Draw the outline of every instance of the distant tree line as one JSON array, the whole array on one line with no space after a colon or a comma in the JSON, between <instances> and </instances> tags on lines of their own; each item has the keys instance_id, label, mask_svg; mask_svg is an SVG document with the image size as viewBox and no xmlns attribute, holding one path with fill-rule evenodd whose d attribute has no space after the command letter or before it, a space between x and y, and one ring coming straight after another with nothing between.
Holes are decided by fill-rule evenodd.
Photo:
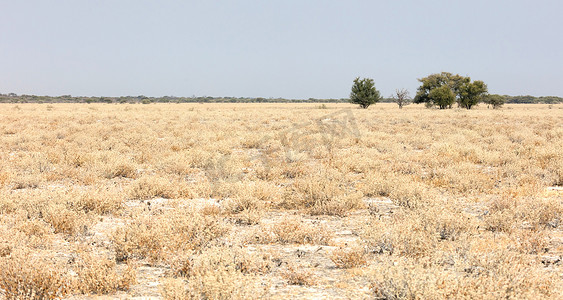
<instances>
[{"instance_id":1,"label":"distant tree line","mask_svg":"<svg viewBox=\"0 0 563 300\"><path fill-rule=\"evenodd\" d=\"M523 103L554 104L563 103L563 99L562 97L552 96L544 96L536 97L528 95L522 96L515 96L503 95L501 96L505 98L506 103Z\"/></svg>"},{"instance_id":2,"label":"distant tree line","mask_svg":"<svg viewBox=\"0 0 563 300\"><path fill-rule=\"evenodd\" d=\"M143 104L158 103L345 103L349 100L345 98L339 99L319 99L315 98L303 99L267 98L257 97L259 98L247 97L214 97L206 96L198 97L194 96L190 97L162 96L164 97L148 97L143 95L137 96L105 97L86 97L66 95L54 96L19 95L11 93L9 94L0 94L0 102L7 103L139 103Z\"/></svg>"},{"instance_id":3,"label":"distant tree line","mask_svg":"<svg viewBox=\"0 0 563 300\"><path fill-rule=\"evenodd\" d=\"M140 103L144 104L157 103L346 103L350 102L351 98L329 99L320 99L314 98L302 99L298 99L251 97L217 97L203 96L181 97L172 96L152 97L148 97L143 95L135 96L105 97L87 97L66 95L54 96L18 95L14 93L0 94L0 103ZM554 104L563 103L563 97L549 96L536 97L527 95L523 96L495 95L497 101L503 101L506 103ZM401 107L410 103L410 99L407 91L403 89L398 89L393 96L384 98L378 94L377 102L390 103L401 103ZM482 99L484 103L487 104L486 99Z\"/></svg>"}]
</instances>

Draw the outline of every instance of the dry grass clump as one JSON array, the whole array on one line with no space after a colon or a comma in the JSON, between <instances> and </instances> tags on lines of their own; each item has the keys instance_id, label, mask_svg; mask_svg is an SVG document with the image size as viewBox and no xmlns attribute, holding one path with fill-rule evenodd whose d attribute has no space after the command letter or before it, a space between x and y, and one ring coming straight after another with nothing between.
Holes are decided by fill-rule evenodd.
<instances>
[{"instance_id":1,"label":"dry grass clump","mask_svg":"<svg viewBox=\"0 0 563 300\"><path fill-rule=\"evenodd\" d=\"M109 163L104 172L104 177L110 179L118 177L131 178L137 178L137 170L133 164L128 162L120 161Z\"/></svg>"},{"instance_id":2,"label":"dry grass clump","mask_svg":"<svg viewBox=\"0 0 563 300\"><path fill-rule=\"evenodd\" d=\"M263 209L267 204L253 195L239 191L234 197L226 199L223 203L223 205L228 212L234 214L249 210L259 210Z\"/></svg>"},{"instance_id":3,"label":"dry grass clump","mask_svg":"<svg viewBox=\"0 0 563 300\"><path fill-rule=\"evenodd\" d=\"M43 180L42 179L39 175L23 175L13 179L11 185L14 190L25 189L34 189L39 187Z\"/></svg>"},{"instance_id":4,"label":"dry grass clump","mask_svg":"<svg viewBox=\"0 0 563 300\"><path fill-rule=\"evenodd\" d=\"M7 257L0 257L0 287L3 291L3 296L7 299L51 299L63 297L72 291L73 283L67 269L63 266L54 262L31 256L28 254L17 254Z\"/></svg>"},{"instance_id":5,"label":"dry grass clump","mask_svg":"<svg viewBox=\"0 0 563 300\"><path fill-rule=\"evenodd\" d=\"M222 259L213 263L225 267L234 267L234 269L245 274L263 275L269 273L272 267L272 259L271 255L265 254L261 256L248 254L244 249L236 247L217 247L209 248L199 252L191 251L181 252L177 255L169 257L170 270L167 274L173 277L183 277L188 278L195 276L208 266L208 259L210 255L216 259Z\"/></svg>"},{"instance_id":6,"label":"dry grass clump","mask_svg":"<svg viewBox=\"0 0 563 300\"><path fill-rule=\"evenodd\" d=\"M563 212L563 204L558 198L530 197L522 197L510 193L506 193L498 197L493 198L488 204L489 211L485 217L485 221L488 230L509 232L513 229L524 226L534 230L549 228L556 228L561 224Z\"/></svg>"},{"instance_id":7,"label":"dry grass clump","mask_svg":"<svg viewBox=\"0 0 563 300\"><path fill-rule=\"evenodd\" d=\"M391 264L378 268L374 271L375 275L370 287L373 293L374 299L417 299L426 297L435 298L444 298L437 290L435 294L433 294L435 286L429 288L429 284L433 282L435 274L431 273L416 265L411 265L407 267L398 266Z\"/></svg>"},{"instance_id":8,"label":"dry grass clump","mask_svg":"<svg viewBox=\"0 0 563 300\"><path fill-rule=\"evenodd\" d=\"M438 207L429 207L425 209L401 211L392 215L390 219L382 220L373 218L370 223L366 224L363 234L363 238L371 252L381 254L386 253L409 257L426 257L434 253L436 248L441 247L441 243L454 242L458 240L464 240L469 236L477 232L477 225L473 217L462 214L462 213Z\"/></svg>"},{"instance_id":9,"label":"dry grass clump","mask_svg":"<svg viewBox=\"0 0 563 300\"><path fill-rule=\"evenodd\" d=\"M277 206L280 202L283 196L283 187L272 182L260 180L261 181L254 181L252 185L250 186L252 195L262 201L266 207L273 206Z\"/></svg>"},{"instance_id":10,"label":"dry grass clump","mask_svg":"<svg viewBox=\"0 0 563 300\"><path fill-rule=\"evenodd\" d=\"M73 208L86 213L92 212L101 215L116 213L121 209L126 196L116 190L96 189L97 190L92 190L80 192L71 199Z\"/></svg>"},{"instance_id":11,"label":"dry grass clump","mask_svg":"<svg viewBox=\"0 0 563 300\"><path fill-rule=\"evenodd\" d=\"M428 177L428 179L432 184L434 186L450 190L454 193L460 193L466 195L482 193L492 190L499 179L499 174L492 169L488 169L470 162L461 162L453 165L446 165L445 167L433 169Z\"/></svg>"},{"instance_id":12,"label":"dry grass clump","mask_svg":"<svg viewBox=\"0 0 563 300\"><path fill-rule=\"evenodd\" d=\"M23 233L24 233L30 244L38 245L43 244L41 241L50 241L50 234L54 231L50 224L43 220L34 218L28 219L20 215L13 219L14 223L14 229ZM30 242L33 240L38 242ZM10 235L6 235L7 238Z\"/></svg>"},{"instance_id":13,"label":"dry grass clump","mask_svg":"<svg viewBox=\"0 0 563 300\"><path fill-rule=\"evenodd\" d=\"M550 184L550 185L555 186L563 186L563 158L559 158L559 159L550 162L546 167L546 168L550 173L552 177Z\"/></svg>"},{"instance_id":14,"label":"dry grass clump","mask_svg":"<svg viewBox=\"0 0 563 300\"><path fill-rule=\"evenodd\" d=\"M544 230L517 229L513 232L510 237L512 241L513 247L520 253L526 254L541 255L545 255L549 251L552 246L549 240L549 234Z\"/></svg>"},{"instance_id":15,"label":"dry grass clump","mask_svg":"<svg viewBox=\"0 0 563 300\"><path fill-rule=\"evenodd\" d=\"M335 171L331 173L326 172L296 179L293 185L290 193L286 194L282 206L288 208L304 208L309 214L316 215L328 215L345 216L350 210L363 208L362 193L355 191L350 187L345 186L344 178Z\"/></svg>"},{"instance_id":16,"label":"dry grass clump","mask_svg":"<svg viewBox=\"0 0 563 300\"><path fill-rule=\"evenodd\" d=\"M389 263L383 263L373 268L371 289L375 298L380 299L424 299L459 298L467 299L484 298L496 299L503 298L513 298L556 299L562 296L562 290L556 285L561 283L561 279L555 274L537 267L529 260L523 257L501 252L480 256L476 261L471 258L456 263L453 268L445 270L438 266L428 266L409 260L399 260Z\"/></svg>"},{"instance_id":17,"label":"dry grass clump","mask_svg":"<svg viewBox=\"0 0 563 300\"><path fill-rule=\"evenodd\" d=\"M389 198L393 200L397 205L408 208L421 208L434 200L435 195L430 192L423 184L417 183L412 183L410 184L401 184L396 186L394 190L390 193Z\"/></svg>"},{"instance_id":18,"label":"dry grass clump","mask_svg":"<svg viewBox=\"0 0 563 300\"><path fill-rule=\"evenodd\" d=\"M174 278L169 277L161 279L161 284L161 294L163 299L172 300L178 300L189 299L187 287L187 280L184 278Z\"/></svg>"},{"instance_id":19,"label":"dry grass clump","mask_svg":"<svg viewBox=\"0 0 563 300\"><path fill-rule=\"evenodd\" d=\"M365 180L360 187L360 190L368 197L389 197L391 193L395 190L395 188L401 181L394 173L385 174L373 172L366 174Z\"/></svg>"},{"instance_id":20,"label":"dry grass clump","mask_svg":"<svg viewBox=\"0 0 563 300\"><path fill-rule=\"evenodd\" d=\"M265 210L273 206L273 203L279 202L280 193L277 187L262 181L252 182L243 181L239 182L220 181L214 185L213 197L223 198L221 205L224 210L236 224L245 225L250 225L257 224L263 215Z\"/></svg>"},{"instance_id":21,"label":"dry grass clump","mask_svg":"<svg viewBox=\"0 0 563 300\"><path fill-rule=\"evenodd\" d=\"M242 182L235 184L222 183L223 195L227 194L229 197L224 200L222 204L228 214L230 214L235 223L243 225L249 225L258 224L264 213L264 211L273 206L278 201L280 196L277 187L272 187L266 183L260 181L258 182L248 183Z\"/></svg>"},{"instance_id":22,"label":"dry grass clump","mask_svg":"<svg viewBox=\"0 0 563 300\"><path fill-rule=\"evenodd\" d=\"M198 198L211 196L211 188L208 181L195 181L191 182L180 176L170 174L168 178L158 175L144 175L137 179L128 186L128 199L147 200L157 198L173 199L180 198Z\"/></svg>"},{"instance_id":23,"label":"dry grass clump","mask_svg":"<svg viewBox=\"0 0 563 300\"><path fill-rule=\"evenodd\" d=\"M288 216L275 223L267 225L262 223L261 227L253 236L253 241L260 243L273 243L290 244L294 243L299 244L313 244L328 245L333 238L334 234L325 226L321 224L317 225L309 224L304 221L298 216Z\"/></svg>"},{"instance_id":24,"label":"dry grass clump","mask_svg":"<svg viewBox=\"0 0 563 300\"><path fill-rule=\"evenodd\" d=\"M0 257L5 257L11 254L12 250L12 246L8 242L2 241L0 244Z\"/></svg>"},{"instance_id":25,"label":"dry grass clump","mask_svg":"<svg viewBox=\"0 0 563 300\"><path fill-rule=\"evenodd\" d=\"M209 160L204 169L208 178L213 181L227 180L228 181L237 181L243 178L244 174L243 170L244 166L243 161L235 155L231 155L217 154L216 156Z\"/></svg>"},{"instance_id":26,"label":"dry grass clump","mask_svg":"<svg viewBox=\"0 0 563 300\"><path fill-rule=\"evenodd\" d=\"M257 268L252 262L252 259L239 250L220 248L211 248L202 253L189 262L189 267L183 268L183 272L177 273L182 276L176 278L170 277L164 279L162 290L164 299L239 299L260 298L266 295L268 286L260 283L259 278L253 273L263 271L263 265Z\"/></svg>"},{"instance_id":27,"label":"dry grass clump","mask_svg":"<svg viewBox=\"0 0 563 300\"><path fill-rule=\"evenodd\" d=\"M343 268L344 269L360 267L367 263L366 258L366 254L364 249L357 247L349 249L340 247L332 252L330 256L331 261L339 268Z\"/></svg>"},{"instance_id":28,"label":"dry grass clump","mask_svg":"<svg viewBox=\"0 0 563 300\"><path fill-rule=\"evenodd\" d=\"M85 230L86 223L86 219L84 213L74 211L70 210L65 207L61 205L48 205L43 213L44 215L44 220L50 224L54 229L54 233L63 233L71 236Z\"/></svg>"},{"instance_id":29,"label":"dry grass clump","mask_svg":"<svg viewBox=\"0 0 563 300\"><path fill-rule=\"evenodd\" d=\"M193 165L197 165L190 160L189 156L183 153L175 153L169 156L168 156L161 161L157 166L157 170L158 170L166 174L172 174L176 175L185 176L190 175L198 171L198 169L193 167Z\"/></svg>"},{"instance_id":30,"label":"dry grass clump","mask_svg":"<svg viewBox=\"0 0 563 300\"><path fill-rule=\"evenodd\" d=\"M287 280L288 284L292 285L296 285L309 286L316 284L316 279L312 271L302 266L297 266L289 265L285 271L281 274L283 278Z\"/></svg>"},{"instance_id":31,"label":"dry grass clump","mask_svg":"<svg viewBox=\"0 0 563 300\"><path fill-rule=\"evenodd\" d=\"M107 294L120 290L124 291L129 289L129 286L135 282L136 271L130 264L124 271L118 272L115 262L103 257L91 254L83 254L68 262L58 259L34 255L27 250L18 250L5 257L0 257L0 287L7 299L51 299L60 298L70 293L91 294Z\"/></svg>"},{"instance_id":32,"label":"dry grass clump","mask_svg":"<svg viewBox=\"0 0 563 300\"><path fill-rule=\"evenodd\" d=\"M8 181L9 180L9 176L8 172L4 171L0 171L0 188L4 187Z\"/></svg>"},{"instance_id":33,"label":"dry grass clump","mask_svg":"<svg viewBox=\"0 0 563 300\"><path fill-rule=\"evenodd\" d=\"M178 194L177 187L168 179L162 177L152 176L143 176L135 181L131 187L129 193L130 199L136 199L143 200L155 198L162 198L171 199L176 198Z\"/></svg>"},{"instance_id":34,"label":"dry grass clump","mask_svg":"<svg viewBox=\"0 0 563 300\"><path fill-rule=\"evenodd\" d=\"M204 215L199 212L192 209L184 208L176 208L178 209L166 211L160 214L152 215L143 215L123 227L119 228L113 232L111 239L115 249L115 256L117 261L124 261L134 258L142 259L147 258L153 261L160 261L177 252L192 250L199 250L205 247L214 240L224 235L229 230L225 223L213 215Z\"/></svg>"},{"instance_id":35,"label":"dry grass clump","mask_svg":"<svg viewBox=\"0 0 563 300\"><path fill-rule=\"evenodd\" d=\"M0 207L7 213L12 213L22 221L20 228L30 234L36 235L46 230L40 230L40 223L48 223L55 233L60 233L71 236L74 236L83 231L89 223L89 219L86 213L80 208L75 205L77 194L72 192L47 192L39 190L34 190L33 192L25 193L9 193L0 202ZM27 224L23 221L30 221L31 223Z\"/></svg>"},{"instance_id":36,"label":"dry grass clump","mask_svg":"<svg viewBox=\"0 0 563 300\"><path fill-rule=\"evenodd\" d=\"M255 209L247 209L239 212L235 214L231 215L230 219L236 224L239 225L254 225L259 223L264 214L264 211Z\"/></svg>"},{"instance_id":37,"label":"dry grass clump","mask_svg":"<svg viewBox=\"0 0 563 300\"><path fill-rule=\"evenodd\" d=\"M9 256L12 252L16 252L20 249L46 249L53 242L54 234L53 228L45 221L38 219L28 219L24 214L19 214L0 217L0 246L1 252L0 257L4 257Z\"/></svg>"},{"instance_id":38,"label":"dry grass clump","mask_svg":"<svg viewBox=\"0 0 563 300\"><path fill-rule=\"evenodd\" d=\"M74 268L77 275L74 290L84 294L107 294L112 292L128 290L130 286L136 282L136 270L130 263L127 268L121 272L117 272L117 267L115 261L89 253L83 253L78 258Z\"/></svg>"},{"instance_id":39,"label":"dry grass clump","mask_svg":"<svg viewBox=\"0 0 563 300\"><path fill-rule=\"evenodd\" d=\"M365 181L360 187L364 194L369 197L379 197L377 196L389 197L393 202L402 207L411 208L418 208L426 206L433 202L437 195L430 190L427 186L419 181L414 180L413 176L409 175L399 175L395 173L369 173Z\"/></svg>"}]
</instances>

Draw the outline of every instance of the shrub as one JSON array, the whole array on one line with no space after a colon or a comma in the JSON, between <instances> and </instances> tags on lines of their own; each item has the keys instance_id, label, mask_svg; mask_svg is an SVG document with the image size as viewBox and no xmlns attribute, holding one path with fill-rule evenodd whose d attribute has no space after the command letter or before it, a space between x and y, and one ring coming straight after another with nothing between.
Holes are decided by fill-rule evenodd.
<instances>
[{"instance_id":1,"label":"shrub","mask_svg":"<svg viewBox=\"0 0 563 300\"><path fill-rule=\"evenodd\" d=\"M13 255L10 257L4 257L0 258L0 287L4 292L5 299L51 299L63 297L71 291L72 285L71 278L64 268L54 263L26 255Z\"/></svg>"},{"instance_id":2,"label":"shrub","mask_svg":"<svg viewBox=\"0 0 563 300\"><path fill-rule=\"evenodd\" d=\"M298 217L285 217L281 220L268 226L262 225L261 227L254 236L255 241L261 243L278 243L287 244L291 243L304 244L317 244L328 245L333 238L333 233L329 231L325 226L315 226L304 223L302 219Z\"/></svg>"},{"instance_id":3,"label":"shrub","mask_svg":"<svg viewBox=\"0 0 563 300\"><path fill-rule=\"evenodd\" d=\"M132 178L136 178L137 174L137 170L136 169L131 163L123 162L112 162L106 169L104 172L104 177L108 179L111 179L117 177Z\"/></svg>"},{"instance_id":4,"label":"shrub","mask_svg":"<svg viewBox=\"0 0 563 300\"><path fill-rule=\"evenodd\" d=\"M114 231L112 239L115 249L116 261L123 261L134 257L139 258L148 258L153 261L161 261L171 254L180 251L195 250L199 250L206 246L212 241L225 234L228 230L225 224L212 215L205 215L187 208L178 208L178 209L154 216L149 216L141 217L134 221Z\"/></svg>"},{"instance_id":5,"label":"shrub","mask_svg":"<svg viewBox=\"0 0 563 300\"><path fill-rule=\"evenodd\" d=\"M307 286L314 285L316 282L315 278L310 270L307 270L302 266L295 267L290 265L282 274L282 277L287 280L289 285L300 285Z\"/></svg>"},{"instance_id":6,"label":"shrub","mask_svg":"<svg viewBox=\"0 0 563 300\"><path fill-rule=\"evenodd\" d=\"M55 233L63 233L71 236L76 234L85 229L86 219L84 213L80 213L75 211L70 210L62 206L54 205L49 205L45 213L44 219L53 227Z\"/></svg>"},{"instance_id":7,"label":"shrub","mask_svg":"<svg viewBox=\"0 0 563 300\"><path fill-rule=\"evenodd\" d=\"M131 265L127 265L127 268L121 274L116 271L116 262L106 258L96 256L90 253L85 253L80 256L76 266L77 280L75 290L76 290L84 294L106 294L121 290L127 290L130 286L136 282L136 269Z\"/></svg>"},{"instance_id":8,"label":"shrub","mask_svg":"<svg viewBox=\"0 0 563 300\"><path fill-rule=\"evenodd\" d=\"M117 212L121 208L123 203L125 199L123 194L116 191L99 189L95 190L82 192L74 196L74 202L73 204L77 209L86 213L90 212L94 212L97 214L103 215Z\"/></svg>"},{"instance_id":9,"label":"shrub","mask_svg":"<svg viewBox=\"0 0 563 300\"><path fill-rule=\"evenodd\" d=\"M300 178L295 181L291 192L286 194L285 198L281 205L290 208L305 208L307 212L313 215L331 215L344 216L351 210L365 207L362 199L363 193L352 191L343 186L342 177L335 174L321 173L323 174Z\"/></svg>"},{"instance_id":10,"label":"shrub","mask_svg":"<svg viewBox=\"0 0 563 300\"><path fill-rule=\"evenodd\" d=\"M245 299L266 297L268 285L260 286L256 276L252 274L254 270L248 267L248 260L243 258L245 256L238 251L231 251L220 248L211 248L198 256L191 262L189 267L185 273L185 276L177 279L167 278L163 280L163 293L166 299ZM188 278L187 283L184 278Z\"/></svg>"},{"instance_id":11,"label":"shrub","mask_svg":"<svg viewBox=\"0 0 563 300\"><path fill-rule=\"evenodd\" d=\"M332 252L330 258L335 265L339 268L345 269L359 267L366 264L365 251L360 248L356 248L348 249L340 247Z\"/></svg>"},{"instance_id":12,"label":"shrub","mask_svg":"<svg viewBox=\"0 0 563 300\"><path fill-rule=\"evenodd\" d=\"M130 189L129 194L132 199L137 199L141 200L150 199L154 198L159 197L170 199L176 198L178 194L177 190L173 184L167 179L161 177L151 176L142 177L135 182Z\"/></svg>"}]
</instances>

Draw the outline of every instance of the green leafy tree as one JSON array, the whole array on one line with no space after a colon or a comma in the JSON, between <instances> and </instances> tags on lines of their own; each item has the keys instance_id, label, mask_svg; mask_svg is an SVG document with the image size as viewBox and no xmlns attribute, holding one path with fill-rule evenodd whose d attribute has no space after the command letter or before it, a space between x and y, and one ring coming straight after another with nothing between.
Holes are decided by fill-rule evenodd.
<instances>
[{"instance_id":1,"label":"green leafy tree","mask_svg":"<svg viewBox=\"0 0 563 300\"><path fill-rule=\"evenodd\" d=\"M365 78L360 80L359 76L354 81L351 91L350 98L350 102L354 104L359 104L362 108L367 109L371 104L375 104L381 100L380 92L375 88L373 79Z\"/></svg>"},{"instance_id":2,"label":"green leafy tree","mask_svg":"<svg viewBox=\"0 0 563 300\"><path fill-rule=\"evenodd\" d=\"M426 103L427 107L438 106L442 109L449 108L455 103L455 96L460 87L467 81L467 78L459 75L454 75L448 72L444 72L440 73L432 74L424 78L418 79L422 84L417 90L413 103ZM450 97L438 99L432 97L433 94L437 96L438 95L445 97L446 94L444 86L454 93L454 99L449 103L443 102ZM438 88L442 88L442 90L434 93L431 92Z\"/></svg>"},{"instance_id":3,"label":"green leafy tree","mask_svg":"<svg viewBox=\"0 0 563 300\"><path fill-rule=\"evenodd\" d=\"M487 92L487 86L481 81L471 82L470 78L447 72L432 74L424 78L418 80L423 84L417 89L417 93L413 101L415 103L426 103L427 107L437 106L441 109L450 108L457 101L460 106L470 109L472 106L476 105ZM448 88L454 96L452 101L449 93L445 92ZM434 92L437 89L441 90Z\"/></svg>"},{"instance_id":4,"label":"green leafy tree","mask_svg":"<svg viewBox=\"0 0 563 300\"><path fill-rule=\"evenodd\" d=\"M473 106L478 104L484 97L488 93L487 85L482 81L475 81L473 82L465 82L459 87L458 96L459 96L458 101L459 106L463 107L470 110Z\"/></svg>"},{"instance_id":5,"label":"green leafy tree","mask_svg":"<svg viewBox=\"0 0 563 300\"><path fill-rule=\"evenodd\" d=\"M483 98L483 102L487 104L488 108L490 104L491 107L492 106L493 109L497 109L504 105L506 101L506 97L500 95L494 94L488 94L490 95L485 95Z\"/></svg>"},{"instance_id":6,"label":"green leafy tree","mask_svg":"<svg viewBox=\"0 0 563 300\"><path fill-rule=\"evenodd\" d=\"M438 106L440 109L444 109L452 106L455 102L456 98L455 94L452 90L448 85L443 85L441 86L433 89L429 92L429 96L432 101L433 104Z\"/></svg>"}]
</instances>

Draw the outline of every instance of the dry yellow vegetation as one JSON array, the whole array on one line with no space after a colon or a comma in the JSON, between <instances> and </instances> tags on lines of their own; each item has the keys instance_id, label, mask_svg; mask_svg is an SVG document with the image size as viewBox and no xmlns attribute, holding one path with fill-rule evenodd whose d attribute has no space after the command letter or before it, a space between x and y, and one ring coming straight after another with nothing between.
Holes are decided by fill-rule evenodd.
<instances>
[{"instance_id":1,"label":"dry yellow vegetation","mask_svg":"<svg viewBox=\"0 0 563 300\"><path fill-rule=\"evenodd\" d=\"M0 296L7 299L82 298L99 295L118 298L150 297L172 299L329 298L428 299L499 298L562 299L563 292L563 105L508 105L502 109L436 110L413 104L400 110L393 104L379 104L364 111L348 104L88 104L0 104Z\"/></svg>"}]
</instances>

